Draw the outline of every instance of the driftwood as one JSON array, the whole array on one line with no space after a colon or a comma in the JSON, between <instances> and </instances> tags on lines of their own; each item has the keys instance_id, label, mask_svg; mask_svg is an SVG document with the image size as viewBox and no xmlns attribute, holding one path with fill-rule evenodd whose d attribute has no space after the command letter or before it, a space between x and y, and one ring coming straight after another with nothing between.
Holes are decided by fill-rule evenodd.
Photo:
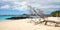
<instances>
[{"instance_id":1,"label":"driftwood","mask_svg":"<svg viewBox=\"0 0 60 30\"><path fill-rule=\"evenodd\" d=\"M44 20L45 24L43 25L47 25L48 22L56 23L55 26L55 27L59 25L57 24L60 24L60 22L48 20Z\"/></svg>"},{"instance_id":2,"label":"driftwood","mask_svg":"<svg viewBox=\"0 0 60 30\"><path fill-rule=\"evenodd\" d=\"M36 21L38 22L32 21L35 22L37 24L45 22L45 24L46 26L48 22L56 23L56 24L60 24L60 22L55 21L56 20L55 18L55 20L52 18L48 18L50 19L48 20L46 20L44 18L44 14L42 10L34 8L34 7L29 6L30 8L30 12L36 15L37 16L41 15L39 16L44 19L44 21ZM54 21L50 20L51 19L53 19ZM54 25L56 26L58 25ZM45 16L45 18L46 18L46 17Z\"/></svg>"},{"instance_id":3,"label":"driftwood","mask_svg":"<svg viewBox=\"0 0 60 30\"><path fill-rule=\"evenodd\" d=\"M57 27L58 25L59 23L60 25L60 21L48 20L43 20L42 22L40 18L38 21L31 20L30 22L34 22L35 25L39 24L44 23L44 25L49 25L47 24L48 22L55 23L55 25L53 26ZM59 27L60 27L60 26L59 25Z\"/></svg>"}]
</instances>

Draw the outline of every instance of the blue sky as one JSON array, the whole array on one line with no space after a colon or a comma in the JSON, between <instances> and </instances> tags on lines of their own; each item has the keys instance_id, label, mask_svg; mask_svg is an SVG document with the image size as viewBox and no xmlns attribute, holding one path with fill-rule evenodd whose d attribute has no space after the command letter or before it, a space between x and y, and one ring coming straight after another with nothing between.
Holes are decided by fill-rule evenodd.
<instances>
[{"instance_id":1,"label":"blue sky","mask_svg":"<svg viewBox=\"0 0 60 30\"><path fill-rule=\"evenodd\" d=\"M0 15L17 15L26 14L30 13L27 11L21 11L17 10L7 9L0 9Z\"/></svg>"},{"instance_id":2,"label":"blue sky","mask_svg":"<svg viewBox=\"0 0 60 30\"><path fill-rule=\"evenodd\" d=\"M60 10L60 0L0 0L0 15L7 15L5 14L10 15L17 15L24 14L28 14L29 12L29 7L26 5L31 5L31 6L42 10L42 12L43 10L45 14L49 14L53 11Z\"/></svg>"}]
</instances>

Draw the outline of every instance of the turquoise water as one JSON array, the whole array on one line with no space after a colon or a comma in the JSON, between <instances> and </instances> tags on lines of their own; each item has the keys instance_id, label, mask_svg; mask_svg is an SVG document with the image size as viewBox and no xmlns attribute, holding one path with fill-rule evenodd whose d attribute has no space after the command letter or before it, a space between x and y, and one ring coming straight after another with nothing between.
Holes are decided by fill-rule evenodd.
<instances>
[{"instance_id":1,"label":"turquoise water","mask_svg":"<svg viewBox=\"0 0 60 30\"><path fill-rule=\"evenodd\" d=\"M7 19L5 18L9 18L14 16L0 16L0 21L5 20Z\"/></svg>"},{"instance_id":2,"label":"turquoise water","mask_svg":"<svg viewBox=\"0 0 60 30\"><path fill-rule=\"evenodd\" d=\"M1 16L0 14L0 21L5 20L6 20L6 18L16 17L14 16ZM37 18L39 17L33 16L30 17L33 18Z\"/></svg>"}]
</instances>

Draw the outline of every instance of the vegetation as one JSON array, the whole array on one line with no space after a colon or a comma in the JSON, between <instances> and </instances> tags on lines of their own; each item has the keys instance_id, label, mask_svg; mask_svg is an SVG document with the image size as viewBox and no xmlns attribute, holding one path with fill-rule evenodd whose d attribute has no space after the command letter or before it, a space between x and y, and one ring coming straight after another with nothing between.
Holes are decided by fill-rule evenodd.
<instances>
[{"instance_id":1,"label":"vegetation","mask_svg":"<svg viewBox=\"0 0 60 30\"><path fill-rule=\"evenodd\" d=\"M55 11L50 14L51 16L56 17L60 17L60 10L56 11Z\"/></svg>"}]
</instances>

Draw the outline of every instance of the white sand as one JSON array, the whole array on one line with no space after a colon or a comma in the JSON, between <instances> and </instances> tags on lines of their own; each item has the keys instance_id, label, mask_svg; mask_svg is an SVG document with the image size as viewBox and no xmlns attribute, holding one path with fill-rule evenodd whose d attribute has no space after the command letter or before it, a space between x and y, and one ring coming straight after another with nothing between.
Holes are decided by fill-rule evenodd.
<instances>
[{"instance_id":1,"label":"white sand","mask_svg":"<svg viewBox=\"0 0 60 30\"><path fill-rule=\"evenodd\" d=\"M30 21L29 19L21 19L23 20L19 19L21 20L8 20L0 22L0 30L60 30L60 27L47 26L39 24L40 25L35 25L32 23L26 23Z\"/></svg>"}]
</instances>

